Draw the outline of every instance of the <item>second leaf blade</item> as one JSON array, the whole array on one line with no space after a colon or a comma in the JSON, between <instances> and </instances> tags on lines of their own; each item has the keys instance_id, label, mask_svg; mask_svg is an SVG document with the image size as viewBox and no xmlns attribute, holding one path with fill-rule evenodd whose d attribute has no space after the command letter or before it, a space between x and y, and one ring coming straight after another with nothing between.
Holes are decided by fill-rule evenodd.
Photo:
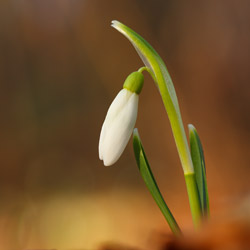
<instances>
[{"instance_id":1,"label":"second leaf blade","mask_svg":"<svg viewBox=\"0 0 250 250\"><path fill-rule=\"evenodd\" d=\"M192 124L188 124L189 131L190 147L191 151L191 155L195 171L196 179L196 181L198 188L200 199L203 216L205 216L209 215L209 202L207 186L206 173L205 163L203 150L201 142L196 129L195 128Z\"/></svg>"},{"instance_id":2,"label":"second leaf blade","mask_svg":"<svg viewBox=\"0 0 250 250\"><path fill-rule=\"evenodd\" d=\"M151 194L162 212L168 223L173 233L177 236L181 235L181 231L176 221L164 200L157 184L154 177L147 159L140 139L137 129L134 130L133 139L133 144L135 156L139 170L144 181Z\"/></svg>"}]
</instances>

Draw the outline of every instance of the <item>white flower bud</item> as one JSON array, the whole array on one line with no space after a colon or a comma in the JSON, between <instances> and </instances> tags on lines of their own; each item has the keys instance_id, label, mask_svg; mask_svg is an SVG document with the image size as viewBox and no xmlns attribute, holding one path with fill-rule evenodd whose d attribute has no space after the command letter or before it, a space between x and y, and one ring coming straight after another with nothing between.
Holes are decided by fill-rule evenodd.
<instances>
[{"instance_id":1,"label":"white flower bud","mask_svg":"<svg viewBox=\"0 0 250 250\"><path fill-rule=\"evenodd\" d=\"M104 122L102 128L100 136L99 145L99 156L100 160L103 160L105 166L109 166L115 163L119 158L123 152L129 140L134 128L137 116L139 96L135 92L131 92L131 91L124 88L118 94L112 103L108 111Z\"/></svg>"}]
</instances>

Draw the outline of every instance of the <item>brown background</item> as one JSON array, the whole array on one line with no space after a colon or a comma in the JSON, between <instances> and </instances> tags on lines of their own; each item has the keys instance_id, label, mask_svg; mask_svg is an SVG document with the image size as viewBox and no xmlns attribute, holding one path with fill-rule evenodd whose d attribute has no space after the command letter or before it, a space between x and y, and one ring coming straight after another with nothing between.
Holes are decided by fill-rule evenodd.
<instances>
[{"instance_id":1,"label":"brown background","mask_svg":"<svg viewBox=\"0 0 250 250\"><path fill-rule=\"evenodd\" d=\"M205 152L212 216L230 207L236 207L248 197L250 188L249 177L250 99L250 14L250 3L246 0L203 1L95 0L47 0L18 1L10 0L0 2L0 156L0 249L48 248L95 249L101 242L112 241L142 247L149 244L155 231L168 232L168 227L141 180L134 160L131 142L118 162L113 167L105 168L99 160L97 151L100 129L109 105L122 86L124 80L128 74L142 66L142 62L129 42L109 25L115 19L127 24L152 44L166 63L175 85L185 125L191 123L195 125L201 137ZM182 171L167 118L158 93L150 77L145 74L145 86L140 97L139 112L137 124L150 163L168 204L180 225L187 230L192 226Z\"/></svg>"}]
</instances>

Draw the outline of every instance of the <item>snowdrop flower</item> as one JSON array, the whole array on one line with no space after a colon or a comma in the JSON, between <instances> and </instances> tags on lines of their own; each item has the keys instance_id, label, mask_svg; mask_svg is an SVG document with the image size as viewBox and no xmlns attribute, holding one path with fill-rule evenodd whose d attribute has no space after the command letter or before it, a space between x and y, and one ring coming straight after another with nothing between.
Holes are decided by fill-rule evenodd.
<instances>
[{"instance_id":1,"label":"snowdrop flower","mask_svg":"<svg viewBox=\"0 0 250 250\"><path fill-rule=\"evenodd\" d=\"M123 152L129 140L134 128L137 116L139 96L138 96L143 86L144 78L141 72L137 71L130 74L127 78L124 83L123 88L118 94L110 106L101 130L100 138L99 143L99 156L100 160L103 160L105 166L109 166L115 163L119 158Z\"/></svg>"}]
</instances>

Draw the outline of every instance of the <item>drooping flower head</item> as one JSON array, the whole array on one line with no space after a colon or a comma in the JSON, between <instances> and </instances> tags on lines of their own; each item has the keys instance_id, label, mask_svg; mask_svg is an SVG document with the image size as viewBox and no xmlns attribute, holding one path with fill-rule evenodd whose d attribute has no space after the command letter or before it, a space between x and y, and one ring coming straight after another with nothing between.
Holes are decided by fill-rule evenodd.
<instances>
[{"instance_id":1,"label":"drooping flower head","mask_svg":"<svg viewBox=\"0 0 250 250\"><path fill-rule=\"evenodd\" d=\"M123 152L130 138L134 128L137 116L139 96L138 96L143 86L144 78L141 72L137 71L130 74L127 78L124 83L123 88L118 94L111 104L108 111L102 127L100 136L99 145L99 156L100 160L103 160L105 166L109 166L115 163L119 158Z\"/></svg>"}]
</instances>

